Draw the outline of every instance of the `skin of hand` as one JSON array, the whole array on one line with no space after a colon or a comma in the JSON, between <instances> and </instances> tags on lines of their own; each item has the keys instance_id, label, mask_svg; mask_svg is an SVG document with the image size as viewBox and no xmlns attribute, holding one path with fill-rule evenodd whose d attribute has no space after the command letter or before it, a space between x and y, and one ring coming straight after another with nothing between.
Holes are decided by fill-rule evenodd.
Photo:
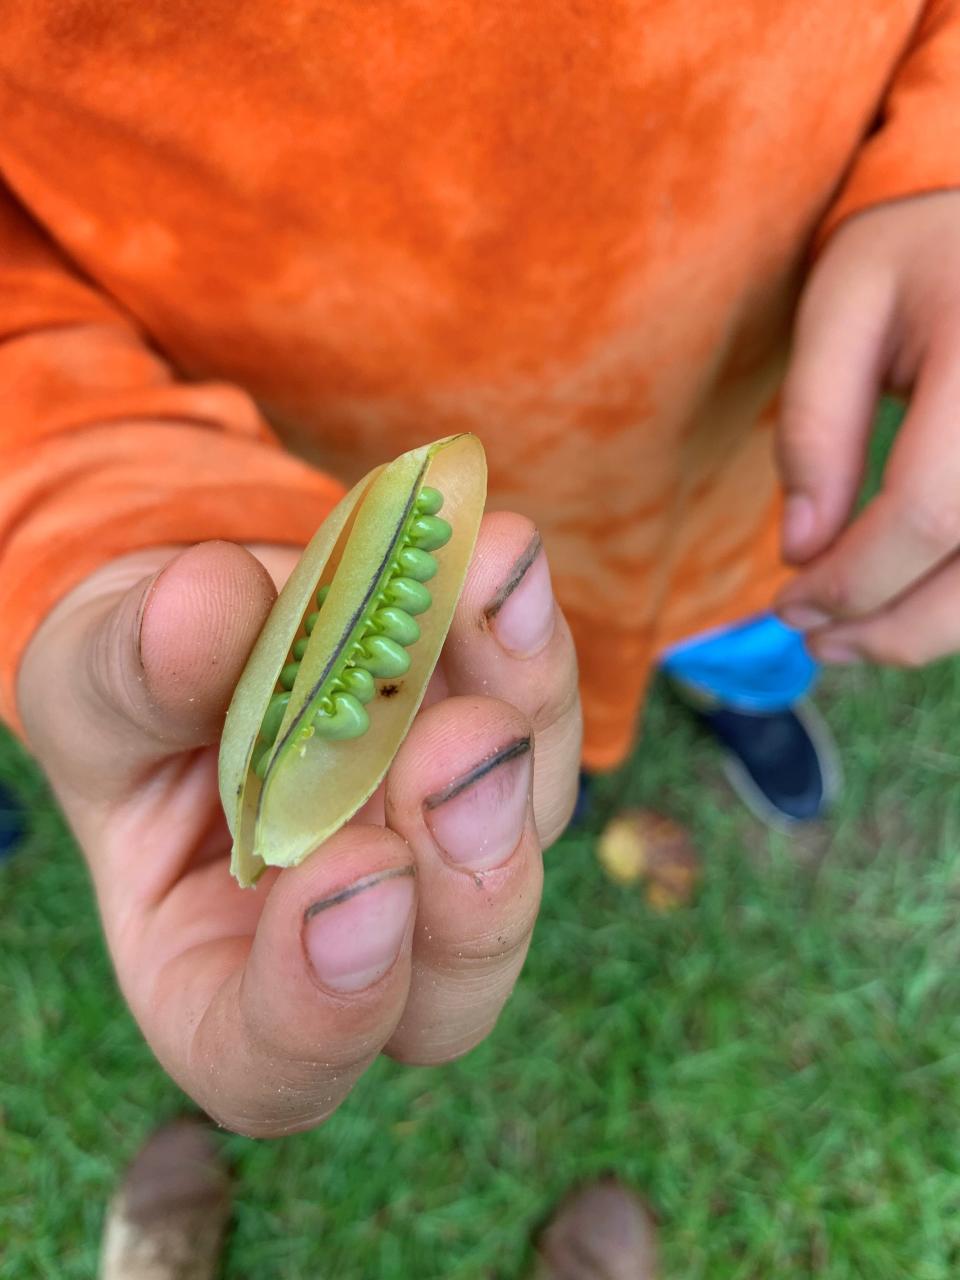
<instances>
[{"instance_id":1,"label":"skin of hand","mask_svg":"<svg viewBox=\"0 0 960 1280\"><path fill-rule=\"evenodd\" d=\"M784 391L778 441L780 464L787 495L783 541L785 558L802 569L779 597L777 610L784 621L807 632L811 652L825 662L850 663L866 660L900 666L917 666L960 649L960 428L960 192L950 191L894 202L862 213L841 226L828 243L809 280L799 310L794 349ZM853 516L878 396L885 389L910 397L908 411L885 470L881 490L859 515Z\"/></svg>"},{"instance_id":2,"label":"skin of hand","mask_svg":"<svg viewBox=\"0 0 960 1280\"><path fill-rule=\"evenodd\" d=\"M255 890L241 890L229 875L230 840L218 797L217 750L225 709L256 636L297 554L290 549L215 542L135 553L107 565L60 602L37 631L20 666L18 696L27 735L87 859L119 984L151 1047L170 1076L222 1125L249 1136L272 1136L314 1127L334 1111L381 1051L409 1063L436 1064L462 1056L491 1030L520 972L537 915L542 883L541 850L558 837L573 811L580 759L581 721L574 647L552 593L547 559L535 528L523 517L499 512L486 517L451 631L428 696L379 791L359 815L296 869L268 869Z\"/></svg>"}]
</instances>

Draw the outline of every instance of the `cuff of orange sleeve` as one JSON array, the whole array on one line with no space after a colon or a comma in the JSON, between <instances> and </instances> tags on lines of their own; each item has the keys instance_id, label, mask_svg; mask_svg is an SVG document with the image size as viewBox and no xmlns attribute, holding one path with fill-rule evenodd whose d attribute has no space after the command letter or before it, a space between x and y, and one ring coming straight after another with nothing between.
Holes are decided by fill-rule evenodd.
<instances>
[{"instance_id":1,"label":"cuff of orange sleeve","mask_svg":"<svg viewBox=\"0 0 960 1280\"><path fill-rule=\"evenodd\" d=\"M237 486L195 485L182 498L175 495L157 505L103 515L79 543L66 536L32 537L29 547L16 557L16 570L6 573L0 600L0 616L4 621L0 643L0 720L23 741L24 731L16 698L17 671L24 652L38 626L61 598L109 561L123 555L163 544L190 544L215 538L242 543L268 542L300 547L306 544L345 491L340 484L322 473L305 473L301 487L265 484Z\"/></svg>"},{"instance_id":2,"label":"cuff of orange sleeve","mask_svg":"<svg viewBox=\"0 0 960 1280\"><path fill-rule=\"evenodd\" d=\"M831 210L819 227L812 243L810 257L813 262L817 259L840 227L859 215L888 205L952 191L960 191L960 179L954 163L951 174L931 173L928 181L900 189L893 186L877 185L874 189L857 187L847 192Z\"/></svg>"},{"instance_id":3,"label":"cuff of orange sleeve","mask_svg":"<svg viewBox=\"0 0 960 1280\"><path fill-rule=\"evenodd\" d=\"M841 225L855 215L888 203L960 188L960 101L957 90L960 75L960 8L956 0L929 0L918 8L918 21L909 45L899 61L884 100L879 126L864 142L832 208L828 210L816 237L816 249L820 249Z\"/></svg>"}]
</instances>

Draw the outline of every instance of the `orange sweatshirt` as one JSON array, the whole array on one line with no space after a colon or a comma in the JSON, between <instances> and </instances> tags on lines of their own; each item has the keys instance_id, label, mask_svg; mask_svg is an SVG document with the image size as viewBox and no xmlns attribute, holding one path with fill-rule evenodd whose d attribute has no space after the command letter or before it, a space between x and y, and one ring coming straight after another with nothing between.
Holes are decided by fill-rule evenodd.
<instances>
[{"instance_id":1,"label":"orange sweatshirt","mask_svg":"<svg viewBox=\"0 0 960 1280\"><path fill-rule=\"evenodd\" d=\"M688 634L765 608L783 573L777 554L777 490L771 455L772 404L786 360L791 319L810 243L845 216L878 202L956 184L960 178L960 0L617 0L447 0L284 0L0 0L0 712L16 728L15 673L21 652L50 604L109 557L148 545L211 538L305 542L348 481L407 447L456 430L476 430L489 450L492 506L528 512L540 525L581 659L589 765L613 765L628 747L648 671L659 649Z\"/></svg>"}]
</instances>

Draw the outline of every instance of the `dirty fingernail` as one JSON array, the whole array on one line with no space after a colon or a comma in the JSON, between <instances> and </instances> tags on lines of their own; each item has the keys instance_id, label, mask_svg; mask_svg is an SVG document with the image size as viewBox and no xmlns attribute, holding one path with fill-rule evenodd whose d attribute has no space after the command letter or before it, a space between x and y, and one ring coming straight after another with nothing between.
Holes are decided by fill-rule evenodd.
<instances>
[{"instance_id":1,"label":"dirty fingernail","mask_svg":"<svg viewBox=\"0 0 960 1280\"><path fill-rule=\"evenodd\" d=\"M487 609L486 614L494 634L501 645L517 657L528 657L540 651L550 639L555 626L555 606L548 561L538 532L514 566L509 576Z\"/></svg>"},{"instance_id":2,"label":"dirty fingernail","mask_svg":"<svg viewBox=\"0 0 960 1280\"><path fill-rule=\"evenodd\" d=\"M312 904L305 914L304 941L308 957L321 984L339 994L363 990L384 975L397 960L413 911L415 892L413 867L402 867L379 873L358 881L328 898Z\"/></svg>"},{"instance_id":3,"label":"dirty fingernail","mask_svg":"<svg viewBox=\"0 0 960 1280\"><path fill-rule=\"evenodd\" d=\"M456 867L472 871L489 870L506 862L519 844L526 819L531 775L531 739L527 736L511 743L439 792L425 800L426 822L443 856Z\"/></svg>"}]
</instances>

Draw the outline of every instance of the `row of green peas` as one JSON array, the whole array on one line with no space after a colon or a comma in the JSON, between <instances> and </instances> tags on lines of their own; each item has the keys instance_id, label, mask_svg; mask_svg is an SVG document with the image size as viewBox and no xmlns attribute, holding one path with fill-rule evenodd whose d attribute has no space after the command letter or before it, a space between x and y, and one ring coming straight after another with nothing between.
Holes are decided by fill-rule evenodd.
<instances>
[{"instance_id":1,"label":"row of green peas","mask_svg":"<svg viewBox=\"0 0 960 1280\"><path fill-rule=\"evenodd\" d=\"M418 640L421 632L415 618L429 608L433 600L425 584L437 573L437 563L430 553L444 546L453 534L450 524L438 516L444 497L437 489L425 485L419 492L385 584L370 603L359 634L325 682L309 730L328 739L353 739L365 733L370 723L366 706L375 694L374 679L396 679L404 675L411 665L407 648ZM303 657L330 587L324 584L316 594L317 609L308 614L304 622L305 634L295 641L279 678L279 689L269 701L254 751L253 768L263 777Z\"/></svg>"}]
</instances>

